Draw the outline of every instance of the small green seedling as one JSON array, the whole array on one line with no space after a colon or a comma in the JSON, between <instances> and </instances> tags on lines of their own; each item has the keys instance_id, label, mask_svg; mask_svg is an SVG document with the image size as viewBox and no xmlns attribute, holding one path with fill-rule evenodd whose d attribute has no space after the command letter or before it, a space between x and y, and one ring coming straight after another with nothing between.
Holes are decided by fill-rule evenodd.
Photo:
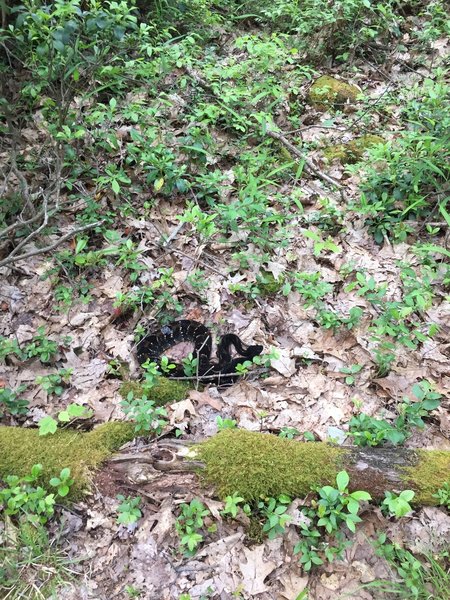
<instances>
[{"instance_id":1,"label":"small green seedling","mask_svg":"<svg viewBox=\"0 0 450 600\"><path fill-rule=\"evenodd\" d=\"M50 485L57 488L57 492L60 497L65 497L69 493L71 485L74 483L74 480L70 478L70 468L65 468L61 470L59 477L54 477L49 480Z\"/></svg>"},{"instance_id":2,"label":"small green seedling","mask_svg":"<svg viewBox=\"0 0 450 600\"><path fill-rule=\"evenodd\" d=\"M226 429L235 429L237 428L237 424L236 420L231 419L227 418L222 418L221 416L217 416L216 421L218 431L222 431Z\"/></svg>"},{"instance_id":3,"label":"small green seedling","mask_svg":"<svg viewBox=\"0 0 450 600\"><path fill-rule=\"evenodd\" d=\"M265 517L266 521L263 526L263 532L266 533L269 539L273 539L278 535L285 533L285 527L293 517L285 514L292 501L291 498L285 495L281 495L277 498L269 498L258 503L258 508Z\"/></svg>"},{"instance_id":4,"label":"small green seedling","mask_svg":"<svg viewBox=\"0 0 450 600\"><path fill-rule=\"evenodd\" d=\"M392 492L385 492L385 498L382 503L381 509L384 514L388 514L397 518L404 516L413 510L409 502L415 497L415 492L411 490L404 490L398 495Z\"/></svg>"},{"instance_id":5,"label":"small green seedling","mask_svg":"<svg viewBox=\"0 0 450 600\"><path fill-rule=\"evenodd\" d=\"M223 516L229 515L233 518L236 518L239 508L239 504L244 503L244 498L239 496L237 492L234 492L232 496L227 496L225 500L225 506L223 510L219 513ZM243 509L245 513L246 511L250 510L249 505L244 505Z\"/></svg>"},{"instance_id":6,"label":"small green seedling","mask_svg":"<svg viewBox=\"0 0 450 600\"><path fill-rule=\"evenodd\" d=\"M127 497L119 494L115 497L121 502L117 508L118 516L116 522L120 524L128 526L136 523L139 518L141 518L142 514L141 510L138 507L141 501L141 497L140 496L133 498L129 496Z\"/></svg>"},{"instance_id":7,"label":"small green seedling","mask_svg":"<svg viewBox=\"0 0 450 600\"><path fill-rule=\"evenodd\" d=\"M355 375L359 373L363 368L363 365L355 364L354 364L349 367L344 367L340 369L340 372L347 375L345 379L345 383L349 385L354 385L355 381Z\"/></svg>"},{"instance_id":8,"label":"small green seedling","mask_svg":"<svg viewBox=\"0 0 450 600\"><path fill-rule=\"evenodd\" d=\"M85 406L74 403L70 403L65 410L59 412L58 415L57 420L50 416L47 416L41 419L38 424L39 428L39 435L43 436L56 433L58 426L58 422L63 423L69 423L76 419L85 419L90 418L93 414L93 410Z\"/></svg>"},{"instance_id":9,"label":"small green seedling","mask_svg":"<svg viewBox=\"0 0 450 600\"><path fill-rule=\"evenodd\" d=\"M438 500L438 504L445 507L450 510L450 482L445 482L442 487L437 490L436 494L432 496Z\"/></svg>"}]
</instances>

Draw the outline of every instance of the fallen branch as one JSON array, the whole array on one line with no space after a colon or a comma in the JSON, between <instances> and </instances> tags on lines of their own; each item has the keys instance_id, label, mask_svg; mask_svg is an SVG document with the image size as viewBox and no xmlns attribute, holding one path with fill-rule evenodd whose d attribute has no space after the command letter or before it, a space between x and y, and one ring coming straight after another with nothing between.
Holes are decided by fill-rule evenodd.
<instances>
[{"instance_id":1,"label":"fallen branch","mask_svg":"<svg viewBox=\"0 0 450 600\"><path fill-rule=\"evenodd\" d=\"M358 489L368 491L374 499L383 499L385 491L399 492L409 488L415 492L415 503L425 505L435 505L437 500L432 496L448 479L450 471L450 451L385 447L337 447L318 442L306 443L283 439L274 435L238 430L226 430L194 447L191 443L178 440L162 439L147 450L116 455L107 465L109 476L114 469L121 481L135 479L140 470L138 465L142 462L142 473L146 472L150 463L154 470L166 473L189 472L195 473L202 469L202 481L213 485L220 497L237 493L248 500L264 497L277 497L281 494L302 498L308 495L313 488L325 485L335 485L336 473L345 469L350 477L350 492ZM145 491L145 479L141 485Z\"/></svg>"},{"instance_id":2,"label":"fallen branch","mask_svg":"<svg viewBox=\"0 0 450 600\"><path fill-rule=\"evenodd\" d=\"M104 221L99 221L77 228L71 231L60 238L53 243L45 247L41 248L37 248L33 250L20 255L9 256L0 262L0 267L5 267L12 263L25 259L29 258L36 255L43 254L47 253L53 250L57 247L62 243L76 235L82 232L93 228L101 225Z\"/></svg>"},{"instance_id":3,"label":"fallen branch","mask_svg":"<svg viewBox=\"0 0 450 600\"><path fill-rule=\"evenodd\" d=\"M334 186L341 191L343 190L343 186L340 185L336 180L322 172L315 166L313 162L302 154L299 149L290 142L282 134L268 129L267 131L267 135L272 138L277 140L283 144L290 152L305 163L307 169L306 170L310 172L310 174L314 175L328 183Z\"/></svg>"},{"instance_id":4,"label":"fallen branch","mask_svg":"<svg viewBox=\"0 0 450 600\"><path fill-rule=\"evenodd\" d=\"M108 459L104 469L109 481L116 479L122 484L134 486L138 490L154 492L156 483L162 488L181 483L179 473L184 473L192 478L186 485L193 486L196 473L203 471L197 485L212 485L220 498L236 493L249 501L286 494L293 498L303 498L318 486L335 485L336 473L345 469L350 477L350 492L358 489L368 491L374 500L383 498L385 491L399 492L409 488L415 492L414 502L419 505L435 505L438 501L432 496L448 479L450 471L450 451L388 447L338 447L319 442L307 443L284 439L274 435L239 430L226 430L200 443L171 439L159 439L143 448L132 443L125 446L122 452L112 455L125 441L132 440L134 425L130 422L110 422L86 433L69 430L59 432L58 436L41 437L37 428L0 427L0 478L9 474L26 475L33 464L42 463L46 478L59 474L61 468L69 466L74 474L83 473L83 480L92 479L101 460ZM101 453L93 452L92 442Z\"/></svg>"}]
</instances>

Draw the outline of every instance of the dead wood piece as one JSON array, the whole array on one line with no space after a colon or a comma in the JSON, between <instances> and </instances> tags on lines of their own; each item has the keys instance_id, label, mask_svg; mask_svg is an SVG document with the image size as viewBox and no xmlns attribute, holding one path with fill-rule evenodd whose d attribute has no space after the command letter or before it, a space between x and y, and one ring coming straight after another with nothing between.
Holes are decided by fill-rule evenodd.
<instances>
[{"instance_id":1,"label":"dead wood piece","mask_svg":"<svg viewBox=\"0 0 450 600\"><path fill-rule=\"evenodd\" d=\"M436 504L433 494L450 477L450 451L384 447L341 447L337 448L321 443L306 443L284 440L269 435L238 430L238 432L222 432L210 440L223 440L223 447L219 444L215 449L220 456L220 468L215 467L218 481L214 480L215 474L211 477L207 460L198 460L193 450L180 444L174 445L167 440L160 440L145 456L133 455L133 478L136 478L136 467L142 459L143 469L151 455L154 469L168 473L204 471L207 482L222 490L232 490L244 495L243 485L257 473L267 473L268 477L261 477L256 485L257 495L275 496L284 493L294 497L304 497L314 488L325 485L335 485L335 475L343 469L350 475L350 492L358 489L368 491L374 499L383 499L385 491L399 492L409 488L416 492L415 503L426 505ZM244 443L242 452L238 453L234 441L236 435L241 437ZM295 481L293 487L286 486L287 481ZM269 439L273 439L273 448L267 445ZM316 464L321 456L324 464ZM254 453L246 453L251 447ZM269 464L271 472L266 471ZM278 486L277 477L280 473Z\"/></svg>"}]
</instances>

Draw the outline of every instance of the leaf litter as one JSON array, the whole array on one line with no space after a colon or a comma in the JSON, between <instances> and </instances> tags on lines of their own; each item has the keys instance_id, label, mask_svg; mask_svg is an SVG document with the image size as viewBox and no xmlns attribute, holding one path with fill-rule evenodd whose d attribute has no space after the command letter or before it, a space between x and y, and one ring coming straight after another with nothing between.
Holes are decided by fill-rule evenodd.
<instances>
[{"instance_id":1,"label":"leaf litter","mask_svg":"<svg viewBox=\"0 0 450 600\"><path fill-rule=\"evenodd\" d=\"M176 249L148 256L177 227L176 205L162 200L147 219L126 219L126 226L144 236L138 245L149 282L155 279L159 266L170 264L180 291L176 296L184 302L184 315L213 324L220 332L224 324L247 342L255 341L278 351L267 378L242 381L224 391L210 387L203 391L191 390L188 399L168 406L170 426L181 428L195 441L217 432L216 416L226 416L249 430L278 432L286 426L313 433L319 441L329 439L329 431L345 425L355 413L355 399L361 401L365 411L375 416L388 404L410 394L417 380L432 379L443 394L450 390L448 339L443 335L415 350L403 350L398 363L387 377L375 377L372 346L364 323L354 331L336 335L317 326L312 311L305 307L299 292L258 299L256 306L237 305L232 286L256 283L259 266L251 273L242 270L227 274L233 242L247 238L247 232L239 231L224 244L211 244L208 249L215 268L206 268L208 285L201 308L190 298L187 278L194 268L204 268L206 247L180 230L175 240ZM392 575L366 539L387 528L391 538L418 552L438 550L450 529L449 518L441 509L426 507L416 511L416 517L393 524L374 512L361 525L342 562L324 565L319 575L305 576L292 554L296 531L288 527L286 544L280 538L250 545L243 527L219 518L218 534L209 534L202 547L193 558L180 558L174 527L177 506L197 496L218 518L220 508L211 491L204 493L193 475L164 476L150 472L146 475L137 473L135 490L117 481L93 491L86 501L73 507L81 517L75 520L69 535L71 553L90 564L81 582L61 590L60 598L121 598L126 585L143 591L142 598L168 600L186 593L197 599L213 588L217 598L228 598L236 590L245 598L294 600L307 587L315 600L353 593L362 599L374 598L361 584ZM98 424L119 417L119 381L106 379L109 360L129 362L134 341L131 331L114 323L111 300L131 286L124 275L113 268L102 272L87 308L56 313L51 282L40 277L54 262L33 257L21 265L25 273L13 275L1 292L0 332L6 337L14 336L22 347L31 340L38 326L46 327L50 338L72 337L71 347L58 352L54 366L73 369L70 386L59 399L50 396L33 386L37 377L52 371L35 361L19 369L15 365L2 367L0 378L6 387L28 386L24 394L36 416L56 413L69 398L93 409ZM389 299L397 297L399 288L397 260L412 260L408 243L378 249L365 228L350 222L346 233L336 239L340 250L324 265L314 253L314 243L301 236L264 267L278 282L292 265L299 271L319 272L326 282L340 282L339 266L348 263L372 276L377 284L387 283ZM146 510L136 529L118 541L115 493L143 495ZM408 445L450 449L448 410L440 408L440 427L432 422L408 441ZM353 293L339 292L332 306L346 314L350 306L359 305L367 315L377 316L369 302ZM450 325L447 299L427 310L427 317L447 331ZM340 369L355 363L364 368L355 385L347 385ZM175 120L186 99L174 95L170 117ZM303 140L317 142L328 130L309 129ZM222 200L230 200L234 175L230 169ZM346 191L357 194L357 176L346 176ZM324 196L320 181L305 182L305 196L310 195L311 185ZM345 175L338 163L328 173L340 181ZM434 43L439 54L449 50L440 39ZM372 84L374 98L382 92L384 84ZM26 140L36 142L36 130L26 131ZM317 208L314 200L306 209L307 215Z\"/></svg>"}]
</instances>

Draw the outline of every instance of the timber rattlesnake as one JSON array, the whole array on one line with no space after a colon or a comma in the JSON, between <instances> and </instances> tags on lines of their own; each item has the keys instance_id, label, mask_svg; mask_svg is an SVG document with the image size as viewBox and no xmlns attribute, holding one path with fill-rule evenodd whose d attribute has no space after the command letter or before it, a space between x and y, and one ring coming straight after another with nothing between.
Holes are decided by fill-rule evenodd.
<instances>
[{"instance_id":1,"label":"timber rattlesnake","mask_svg":"<svg viewBox=\"0 0 450 600\"><path fill-rule=\"evenodd\" d=\"M211 362L212 337L208 328L202 324L192 320L181 320L162 327L157 333L146 335L137 345L137 359L141 365L148 360L159 364L161 355L170 348L181 342L194 342L193 356L198 359L197 373L199 379L206 376L218 376L213 378L208 377L207 383L219 383L225 385L233 383L239 376L236 372L236 366L242 364L247 360L251 360L262 352L263 348L261 345L253 345L245 346L236 334L225 334L221 339L217 347L218 362ZM171 377L179 377L185 375L182 365L177 364L173 370L165 375ZM240 357L233 358L231 354L232 345ZM222 375L228 375L221 380ZM235 372L235 377L230 376Z\"/></svg>"}]
</instances>

